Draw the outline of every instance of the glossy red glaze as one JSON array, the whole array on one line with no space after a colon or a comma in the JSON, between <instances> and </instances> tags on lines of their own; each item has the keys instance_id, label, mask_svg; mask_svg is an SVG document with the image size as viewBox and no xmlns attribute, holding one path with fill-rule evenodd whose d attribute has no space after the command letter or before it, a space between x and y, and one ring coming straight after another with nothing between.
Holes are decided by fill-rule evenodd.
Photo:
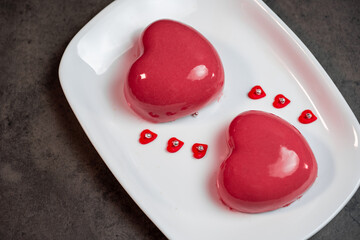
<instances>
[{"instance_id":1,"label":"glossy red glaze","mask_svg":"<svg viewBox=\"0 0 360 240\"><path fill-rule=\"evenodd\" d=\"M151 142L157 138L157 134L149 130L150 129L146 129L142 131L140 135L139 142L142 144L147 144ZM146 137L146 134L150 134L150 137Z\"/></svg>"},{"instance_id":2,"label":"glossy red glaze","mask_svg":"<svg viewBox=\"0 0 360 240\"><path fill-rule=\"evenodd\" d=\"M306 124L308 124L313 122L318 119L317 118L315 114L310 110L304 110L301 114L298 119L301 123ZM307 114L310 114L311 117L308 117Z\"/></svg>"},{"instance_id":3,"label":"glossy red glaze","mask_svg":"<svg viewBox=\"0 0 360 240\"><path fill-rule=\"evenodd\" d=\"M291 101L283 95L282 94L278 94L274 99L273 106L276 108L282 108L288 105ZM283 98L284 100L284 102L282 102L281 103L280 98Z\"/></svg>"},{"instance_id":4,"label":"glossy red glaze","mask_svg":"<svg viewBox=\"0 0 360 240\"><path fill-rule=\"evenodd\" d=\"M257 85L253 87L248 94L248 97L255 100L258 99L265 97L266 95L265 91L260 87L262 86ZM258 93L256 91L259 89L261 91L260 94L256 94Z\"/></svg>"},{"instance_id":5,"label":"glossy red glaze","mask_svg":"<svg viewBox=\"0 0 360 240\"><path fill-rule=\"evenodd\" d=\"M181 23L169 20L160 20L149 25L143 33L141 40L142 54L131 66L125 86L125 96L131 108L139 115L146 120L154 122L165 122L172 121L184 116L190 115L206 105L218 97L223 89L224 81L224 73L221 61L216 51L209 41L198 32L192 28Z\"/></svg>"},{"instance_id":6,"label":"glossy red glaze","mask_svg":"<svg viewBox=\"0 0 360 240\"><path fill-rule=\"evenodd\" d=\"M168 152L172 153L176 152L180 150L184 144L185 143L180 140L174 137L173 137L168 140L167 149ZM178 143L178 145L176 146L174 145L174 141L177 141Z\"/></svg>"},{"instance_id":7,"label":"glossy red glaze","mask_svg":"<svg viewBox=\"0 0 360 240\"><path fill-rule=\"evenodd\" d=\"M237 116L230 124L228 135L228 142L230 149L230 154L222 164L218 175L217 184L218 192L222 201L230 208L239 211L249 213L257 213L269 211L284 207L301 197L306 190L312 185L317 176L317 163L309 145L305 139L297 129L286 121L272 114L259 111L248 111Z\"/></svg>"},{"instance_id":8,"label":"glossy red glaze","mask_svg":"<svg viewBox=\"0 0 360 240\"><path fill-rule=\"evenodd\" d=\"M196 143L192 146L192 150L194 158L199 159L203 158L206 154L208 147L208 145L204 144ZM199 150L199 146L201 146L204 148L201 150Z\"/></svg>"}]
</instances>

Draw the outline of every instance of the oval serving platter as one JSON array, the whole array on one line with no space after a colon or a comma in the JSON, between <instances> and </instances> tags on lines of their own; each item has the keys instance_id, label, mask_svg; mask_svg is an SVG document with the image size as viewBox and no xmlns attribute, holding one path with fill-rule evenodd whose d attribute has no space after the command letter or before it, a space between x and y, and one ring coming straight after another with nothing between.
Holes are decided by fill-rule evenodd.
<instances>
[{"instance_id":1,"label":"oval serving platter","mask_svg":"<svg viewBox=\"0 0 360 240\"><path fill-rule=\"evenodd\" d=\"M144 212L169 239L266 239L270 236L275 239L303 239L312 236L335 216L358 189L360 177L359 124L349 107L329 77L311 53L289 28L260 0L228 0L222 1L208 0L137 0L119 0L112 3L96 16L75 36L66 49L60 64L59 74L62 87L68 101L88 137L115 177ZM231 211L219 202L215 186L217 169L228 153L225 137L228 125L236 115L251 109L267 111L278 115L298 128L308 141L318 162L318 177L313 186L300 199L289 206L275 211L258 214L247 214ZM221 99L200 111L198 117L186 117L169 123L153 124L140 119L128 108L123 95L123 85L129 68L136 57L136 42L141 32L153 21L164 18L176 20L192 26L205 36L216 48L224 65L225 75L225 88ZM208 144L208 152L203 159L197 160L192 157L191 147L196 141ZM166 153L166 141L174 136L185 142L183 148L175 154ZM158 134L158 138L149 145L138 144L139 133L145 129L150 129ZM248 91L259 83L267 93L267 98L254 101L247 97ZM311 124L301 124L297 119L304 109L311 109L319 119ZM272 106L273 98L280 93L291 97L291 103L283 109L277 109Z\"/></svg>"}]
</instances>

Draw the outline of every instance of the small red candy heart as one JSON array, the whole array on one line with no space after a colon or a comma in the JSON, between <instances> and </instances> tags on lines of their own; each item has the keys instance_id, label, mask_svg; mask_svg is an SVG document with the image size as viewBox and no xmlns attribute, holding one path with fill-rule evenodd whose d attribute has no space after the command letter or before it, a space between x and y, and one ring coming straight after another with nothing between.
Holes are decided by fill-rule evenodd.
<instances>
[{"instance_id":1,"label":"small red candy heart","mask_svg":"<svg viewBox=\"0 0 360 240\"><path fill-rule=\"evenodd\" d=\"M195 143L192 147L193 156L197 159L200 159L204 157L207 151L208 147L209 146L205 144Z\"/></svg>"},{"instance_id":2,"label":"small red candy heart","mask_svg":"<svg viewBox=\"0 0 360 240\"><path fill-rule=\"evenodd\" d=\"M278 94L274 99L273 106L276 108L282 108L286 106L290 103L290 100L283 95L282 94Z\"/></svg>"},{"instance_id":3,"label":"small red candy heart","mask_svg":"<svg viewBox=\"0 0 360 240\"><path fill-rule=\"evenodd\" d=\"M266 94L262 88L260 87L262 86L257 85L255 86L254 86L248 94L249 98L253 99L255 99L253 100L262 98L266 96Z\"/></svg>"},{"instance_id":4,"label":"small red candy heart","mask_svg":"<svg viewBox=\"0 0 360 240\"><path fill-rule=\"evenodd\" d=\"M181 117L187 116L192 114L219 97L222 91L224 83L224 70L220 59L215 49L207 39L194 29L188 26L178 22L170 20L159 20L148 26L143 33L141 39L142 54L133 64L130 69L124 90L126 99L131 108L140 116L144 119L153 122L166 122L175 120Z\"/></svg>"},{"instance_id":5,"label":"small red candy heart","mask_svg":"<svg viewBox=\"0 0 360 240\"><path fill-rule=\"evenodd\" d=\"M307 189L312 185L317 176L317 163L313 153L310 147L305 139L295 127L286 121L272 114L260 111L248 111L239 115L231 122L228 132L228 142L230 149L230 154L221 165L217 180L217 184L218 192L223 203L229 207L235 210L248 213L257 213L270 211L287 206L302 196Z\"/></svg>"},{"instance_id":6,"label":"small red candy heart","mask_svg":"<svg viewBox=\"0 0 360 240\"><path fill-rule=\"evenodd\" d=\"M180 140L174 137L173 137L168 140L167 151L171 153L175 153L175 152L179 151L184 144L185 143Z\"/></svg>"},{"instance_id":7,"label":"small red candy heart","mask_svg":"<svg viewBox=\"0 0 360 240\"><path fill-rule=\"evenodd\" d=\"M148 129L146 129L142 131L140 135L139 142L142 144L147 144L151 142L157 138L157 134L153 132Z\"/></svg>"},{"instance_id":8,"label":"small red candy heart","mask_svg":"<svg viewBox=\"0 0 360 240\"><path fill-rule=\"evenodd\" d=\"M310 110L304 110L301 114L298 119L301 123L306 124L308 124L313 122L318 119L317 118L314 113Z\"/></svg>"}]
</instances>

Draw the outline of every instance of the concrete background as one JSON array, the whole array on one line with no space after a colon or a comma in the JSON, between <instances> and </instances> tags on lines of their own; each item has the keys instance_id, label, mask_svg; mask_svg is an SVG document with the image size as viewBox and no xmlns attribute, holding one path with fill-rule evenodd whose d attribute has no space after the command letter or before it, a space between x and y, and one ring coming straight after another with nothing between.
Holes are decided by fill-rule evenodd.
<instances>
[{"instance_id":1,"label":"concrete background","mask_svg":"<svg viewBox=\"0 0 360 240\"><path fill-rule=\"evenodd\" d=\"M0 13L1 34L0 43L0 184L0 239L165 239L163 235L149 219L145 216L112 175L87 138L67 103L59 83L58 68L62 54L72 37L97 13L112 1L108 0L84 0L50 1L30 0L19 1L9 0L0 0ZM323 66L343 95L358 119L360 119L360 0L294 0L290 1L266 0L268 5L300 38ZM313 240L326 239L360 239L360 190L355 195L341 212L326 226L312 238Z\"/></svg>"}]
</instances>

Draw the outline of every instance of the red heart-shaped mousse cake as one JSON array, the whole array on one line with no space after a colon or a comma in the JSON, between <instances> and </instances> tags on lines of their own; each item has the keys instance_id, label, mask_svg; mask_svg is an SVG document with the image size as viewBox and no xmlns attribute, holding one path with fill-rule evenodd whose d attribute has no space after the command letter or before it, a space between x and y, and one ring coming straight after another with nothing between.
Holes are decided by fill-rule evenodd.
<instances>
[{"instance_id":1,"label":"red heart-shaped mousse cake","mask_svg":"<svg viewBox=\"0 0 360 240\"><path fill-rule=\"evenodd\" d=\"M165 122L172 121L184 116L189 115L197 111L219 96L223 88L224 82L224 73L221 61L216 51L209 41L198 32L192 28L181 23L170 20L159 20L148 26L143 33L141 39L141 55L132 65L128 74L128 78L125 84L125 96L128 103L133 110L144 119L154 122Z\"/></svg>"},{"instance_id":2,"label":"red heart-shaped mousse cake","mask_svg":"<svg viewBox=\"0 0 360 240\"><path fill-rule=\"evenodd\" d=\"M317 176L317 163L310 147L305 139L295 127L286 121L272 114L259 111L247 111L237 116L231 123L229 127L228 143L230 148L230 154L227 158L221 165L217 181L218 192L223 203L232 209L243 212L250 213L257 213L269 211L284 207L301 197L306 190L312 185Z\"/></svg>"}]
</instances>

